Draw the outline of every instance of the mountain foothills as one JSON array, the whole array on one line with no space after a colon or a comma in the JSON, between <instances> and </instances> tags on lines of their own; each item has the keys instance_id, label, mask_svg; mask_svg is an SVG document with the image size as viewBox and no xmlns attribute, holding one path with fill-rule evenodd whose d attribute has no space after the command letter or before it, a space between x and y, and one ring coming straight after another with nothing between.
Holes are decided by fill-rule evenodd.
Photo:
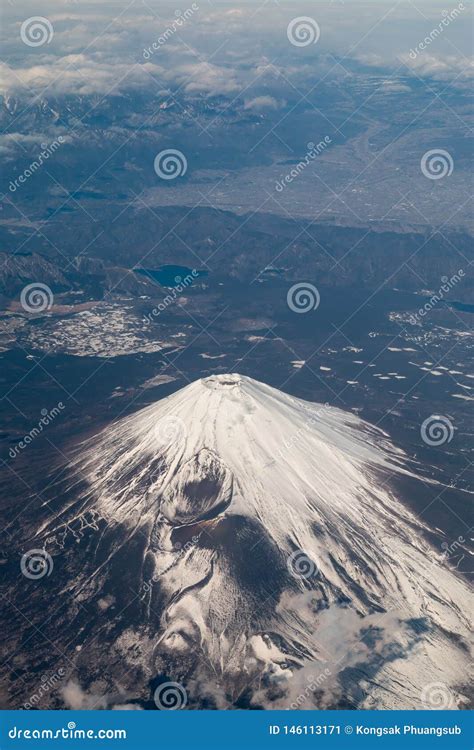
<instances>
[{"instance_id":1,"label":"mountain foothills","mask_svg":"<svg viewBox=\"0 0 474 750\"><path fill-rule=\"evenodd\" d=\"M17 298L25 283L41 281L49 285L54 293L81 292L88 299L101 299L106 294L130 294L136 297L146 293L153 294L153 285L144 277L139 278L132 272L136 268L154 268L168 264L178 264L207 271L212 282L216 278L248 284L264 276L276 275L289 283L304 278L317 279L318 285L341 288L399 288L414 291L438 288L443 278L462 272L463 280L447 297L468 302L472 298L473 282L469 259L472 259L472 241L469 235L460 231L446 231L442 234L429 229L393 227L382 223L369 228L318 222L307 227L307 223L262 214L243 218L229 212L206 209L165 208L155 209L155 215L137 207L126 207L120 218L104 207L100 229L78 217L57 218L47 224L32 241L29 228L19 226L14 233L4 231L4 242L10 248L0 254L0 291L5 305ZM78 253L78 247L88 249Z\"/></svg>"},{"instance_id":2,"label":"mountain foothills","mask_svg":"<svg viewBox=\"0 0 474 750\"><path fill-rule=\"evenodd\" d=\"M185 686L192 707L288 708L306 688L303 707L417 708L425 685L443 682L458 707L463 707L468 676L468 586L426 539L430 531L393 493L391 475L415 478L413 467L382 431L341 409L297 399L251 378L229 373L204 378L121 420L79 445L72 468L58 482L48 516L32 533L30 545L46 549L62 572L47 581L52 597L51 631L66 656L67 688L93 697L100 686L102 703L148 707L150 690L166 678ZM12 684L18 701L30 690L31 674ZM33 587L27 605L34 608L39 591ZM46 661L33 645L33 660Z\"/></svg>"}]
</instances>

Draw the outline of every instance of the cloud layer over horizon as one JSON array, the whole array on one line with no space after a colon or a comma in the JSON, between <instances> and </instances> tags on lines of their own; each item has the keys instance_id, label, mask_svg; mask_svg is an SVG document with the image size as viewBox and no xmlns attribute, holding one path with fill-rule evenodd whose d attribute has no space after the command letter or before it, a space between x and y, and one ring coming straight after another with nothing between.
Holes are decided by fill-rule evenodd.
<instances>
[{"instance_id":1,"label":"cloud layer over horizon","mask_svg":"<svg viewBox=\"0 0 474 750\"><path fill-rule=\"evenodd\" d=\"M42 6L41 13L51 26L50 38L42 44L28 45L22 36L22 25L38 12L29 1L4 8L0 94L29 96L94 95L120 95L129 90L156 91L168 89L189 97L244 96L247 102L261 100L254 107L279 107L287 98L280 92L292 89L304 90L317 77L333 76L352 69L355 65L389 75L398 75L446 80L461 88L474 74L468 29L469 9L462 3L453 5L450 18L436 2L418 2L418 8L410 4L326 3L316 7L304 4L264 5L259 3L215 6L204 0L192 3L180 11L154 3L117 3L112 6L99 2L50 2ZM320 31L317 43L302 47L291 45L287 37L287 28L290 21L301 14L315 20Z\"/></svg>"}]
</instances>

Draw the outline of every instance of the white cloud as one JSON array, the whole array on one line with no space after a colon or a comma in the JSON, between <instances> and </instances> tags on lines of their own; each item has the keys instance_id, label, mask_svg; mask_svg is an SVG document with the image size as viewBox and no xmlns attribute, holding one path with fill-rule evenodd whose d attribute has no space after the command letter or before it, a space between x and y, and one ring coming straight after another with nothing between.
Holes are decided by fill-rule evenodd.
<instances>
[{"instance_id":1,"label":"white cloud","mask_svg":"<svg viewBox=\"0 0 474 750\"><path fill-rule=\"evenodd\" d=\"M182 65L175 69L168 72L166 76L169 80L173 80L184 87L184 90L189 93L204 93L213 95L224 94L229 94L240 91L241 87L235 77L234 72L231 68L221 67L205 62L194 63Z\"/></svg>"},{"instance_id":2,"label":"white cloud","mask_svg":"<svg viewBox=\"0 0 474 750\"><path fill-rule=\"evenodd\" d=\"M0 93L22 90L40 94L47 86L50 94L105 94L112 89L116 93L136 88L146 89L150 84L150 74L165 85L176 86L189 96L234 96L245 90L249 109L261 107L273 108L280 98L280 87L302 86L329 72L331 77L341 75L335 64L343 54L343 66L350 66L351 59L372 67L386 68L388 72L402 60L415 75L447 79L458 75L465 80L471 76L473 68L468 58L470 47L466 48L465 25L455 20L437 41L436 55L420 54L415 61L409 58L410 48L426 35L427 29L439 15L439 7L427 2L423 16L408 7L392 9L385 19L386 8L365 2L325 5L323 12L301 2L298 11L317 17L322 31L319 43L303 51L293 48L287 43L286 28L292 13L284 7L256 8L242 1L235 7L202 5L153 55L144 66L144 52L175 19L173 11L123 5L119 2L111 8L99 0L76 6L60 0L46 0L41 13L54 24L54 36L50 44L32 50L20 40L21 19L32 14L32 3L19 0L14 9L6 7L4 21L4 57L10 64L2 66Z\"/></svg>"},{"instance_id":3,"label":"white cloud","mask_svg":"<svg viewBox=\"0 0 474 750\"><path fill-rule=\"evenodd\" d=\"M84 691L77 682L71 680L62 688L61 693L67 707L73 710L82 710L105 709L107 705L107 701L105 697Z\"/></svg>"},{"instance_id":4,"label":"white cloud","mask_svg":"<svg viewBox=\"0 0 474 750\"><path fill-rule=\"evenodd\" d=\"M474 73L474 61L459 55L451 55L447 56L431 55L424 52L414 59L408 54L402 55L400 59L418 75L434 77L443 80L459 77L461 79L468 79L473 77Z\"/></svg>"},{"instance_id":5,"label":"white cloud","mask_svg":"<svg viewBox=\"0 0 474 750\"><path fill-rule=\"evenodd\" d=\"M382 82L381 87L384 92L391 93L397 93L410 92L411 90L410 86L404 84L397 81L386 80Z\"/></svg>"},{"instance_id":6,"label":"white cloud","mask_svg":"<svg viewBox=\"0 0 474 750\"><path fill-rule=\"evenodd\" d=\"M149 72L157 78L163 73L163 69L152 63L130 65L115 61L107 62L95 60L83 54L72 54L59 58L44 58L41 63L28 67L19 67L14 70L5 64L0 64L0 72L1 78L0 93L5 94L19 89L23 93L58 95L74 93L80 95L118 93L131 88L143 87L150 83Z\"/></svg>"},{"instance_id":7,"label":"white cloud","mask_svg":"<svg viewBox=\"0 0 474 750\"><path fill-rule=\"evenodd\" d=\"M270 109L275 110L284 105L283 101L281 105L273 96L263 95L265 96L260 96L247 100L245 100L244 107L247 110L261 111Z\"/></svg>"}]
</instances>

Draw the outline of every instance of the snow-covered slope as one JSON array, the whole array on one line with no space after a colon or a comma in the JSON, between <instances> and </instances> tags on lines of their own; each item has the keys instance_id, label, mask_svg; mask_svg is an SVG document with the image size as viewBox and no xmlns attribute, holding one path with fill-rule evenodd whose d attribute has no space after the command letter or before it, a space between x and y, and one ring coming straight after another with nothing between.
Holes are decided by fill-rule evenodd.
<instances>
[{"instance_id":1,"label":"snow-covered slope","mask_svg":"<svg viewBox=\"0 0 474 750\"><path fill-rule=\"evenodd\" d=\"M459 697L455 687L466 683L467 586L426 542L423 525L389 490L392 473L409 473L402 453L391 445L386 435L349 413L328 406L301 401L250 378L232 374L207 377L113 425L82 447L76 467L90 488L54 522L59 525L67 514L69 524L93 507L109 524L146 537L143 556L129 565L138 565L148 601L146 619L153 643L150 668L198 683L215 696L218 684L223 696L238 695L252 685L258 705L284 707L302 691L302 675L324 673L315 705L334 705L343 694L359 706L422 708L426 689L441 682L453 707ZM103 574L120 545L116 543L96 573ZM313 690L302 708L314 707Z\"/></svg>"}]
</instances>

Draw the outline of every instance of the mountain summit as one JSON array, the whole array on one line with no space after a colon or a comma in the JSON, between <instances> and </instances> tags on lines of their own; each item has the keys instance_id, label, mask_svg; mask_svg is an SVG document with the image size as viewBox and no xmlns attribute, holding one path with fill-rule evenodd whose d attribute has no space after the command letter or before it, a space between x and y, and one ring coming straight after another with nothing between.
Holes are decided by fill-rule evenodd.
<instances>
[{"instance_id":1,"label":"mountain summit","mask_svg":"<svg viewBox=\"0 0 474 750\"><path fill-rule=\"evenodd\" d=\"M420 696L426 685L442 683L453 697L465 678L467 620L464 611L468 588L425 539L426 527L394 494L389 480L394 473L410 475L403 452L394 448L387 435L352 414L333 407L303 401L245 376L231 374L206 377L114 424L83 445L76 462L77 473L84 480L78 498L53 522L71 527L88 513L96 513L107 522L86 572L74 584L79 595L98 596L119 586L125 570L138 590L143 609L138 630L124 627L130 639L138 641L142 664L152 673L166 673L225 706L250 690L252 703L267 707L285 707L301 688L303 675L329 672L318 694L307 707L340 705L342 700L363 707L421 707ZM354 669L360 670L354 694ZM344 683L351 670L350 689Z\"/></svg>"}]
</instances>

